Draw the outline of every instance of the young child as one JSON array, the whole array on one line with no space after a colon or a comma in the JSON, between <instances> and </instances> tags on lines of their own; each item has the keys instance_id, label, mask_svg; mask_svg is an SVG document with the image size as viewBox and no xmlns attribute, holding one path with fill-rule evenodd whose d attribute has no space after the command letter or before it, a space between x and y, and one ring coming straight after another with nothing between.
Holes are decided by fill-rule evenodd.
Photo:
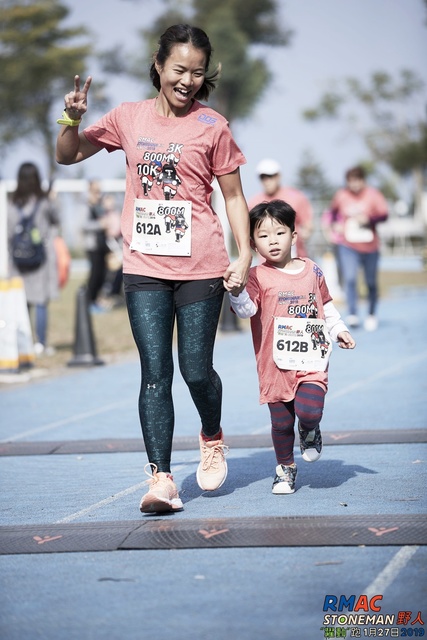
<instances>
[{"instance_id":1,"label":"young child","mask_svg":"<svg viewBox=\"0 0 427 640\"><path fill-rule=\"evenodd\" d=\"M247 287L238 296L238 281L233 289L228 282L232 308L240 318L251 318L251 327L260 387L260 404L268 403L271 416L272 438L277 461L276 473L272 488L273 494L289 494L294 492L297 469L294 459L294 423L297 416L302 459L312 463L320 458L322 447L320 427L328 381L327 365L332 345L330 338L338 343L341 348L354 349L355 342L332 302L323 274L318 265L308 258L291 258L292 246L296 243L295 210L281 199L256 205L250 212L251 245L265 262L251 268Z\"/></svg>"}]
</instances>

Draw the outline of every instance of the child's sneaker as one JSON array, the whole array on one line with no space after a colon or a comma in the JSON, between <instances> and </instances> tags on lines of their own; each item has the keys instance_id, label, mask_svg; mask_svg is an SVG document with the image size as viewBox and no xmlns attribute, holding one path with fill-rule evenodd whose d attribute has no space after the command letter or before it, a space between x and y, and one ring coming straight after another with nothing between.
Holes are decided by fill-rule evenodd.
<instances>
[{"instance_id":1,"label":"child's sneaker","mask_svg":"<svg viewBox=\"0 0 427 640\"><path fill-rule=\"evenodd\" d=\"M227 476L228 470L225 458L228 452L228 446L224 445L222 439L205 441L201 435L199 437L201 460L198 467L196 476L199 487L204 490L212 491L217 489L222 486Z\"/></svg>"},{"instance_id":2,"label":"child's sneaker","mask_svg":"<svg viewBox=\"0 0 427 640\"><path fill-rule=\"evenodd\" d=\"M144 513L158 513L182 510L184 505L179 497L177 488L171 475L163 472L158 472L155 464L148 463L144 468L145 473L150 476L150 480L146 481L149 485L149 490L143 497L140 504L140 511ZM148 466L153 469L152 474L149 474L146 469Z\"/></svg>"},{"instance_id":3,"label":"child's sneaker","mask_svg":"<svg viewBox=\"0 0 427 640\"><path fill-rule=\"evenodd\" d=\"M322 438L320 428L319 426L310 431L303 431L298 421L298 428L300 440L300 448L303 459L308 462L312 462L316 461L320 458L322 450Z\"/></svg>"},{"instance_id":4,"label":"child's sneaker","mask_svg":"<svg viewBox=\"0 0 427 640\"><path fill-rule=\"evenodd\" d=\"M276 475L273 482L272 489L272 494L290 494L295 492L295 482L297 475L297 466L294 462L293 464L288 466L279 464L276 468Z\"/></svg>"}]
</instances>

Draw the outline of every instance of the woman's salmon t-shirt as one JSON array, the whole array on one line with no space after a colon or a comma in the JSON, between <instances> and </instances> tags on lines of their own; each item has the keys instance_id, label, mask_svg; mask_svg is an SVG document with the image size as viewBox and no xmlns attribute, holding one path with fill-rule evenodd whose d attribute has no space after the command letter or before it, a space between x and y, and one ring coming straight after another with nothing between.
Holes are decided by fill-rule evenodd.
<instances>
[{"instance_id":1,"label":"woman's salmon t-shirt","mask_svg":"<svg viewBox=\"0 0 427 640\"><path fill-rule=\"evenodd\" d=\"M173 280L194 280L222 276L229 263L221 222L211 205L212 184L214 177L231 173L246 162L245 158L233 138L226 119L215 111L196 101L184 117L168 118L158 114L155 107L155 98L143 101L123 103L82 131L89 142L108 151L123 150L126 156L126 190L122 214L123 251L124 255L123 272ZM153 200L168 200L172 206L174 201L190 201L192 205L191 232L191 256L153 255L130 249L132 237L135 198Z\"/></svg>"}]
</instances>

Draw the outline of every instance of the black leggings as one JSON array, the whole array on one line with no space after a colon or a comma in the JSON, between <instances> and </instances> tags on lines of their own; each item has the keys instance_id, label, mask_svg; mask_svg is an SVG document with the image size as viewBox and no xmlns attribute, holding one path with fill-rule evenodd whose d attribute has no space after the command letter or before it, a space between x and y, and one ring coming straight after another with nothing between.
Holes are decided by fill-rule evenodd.
<instances>
[{"instance_id":1,"label":"black leggings","mask_svg":"<svg viewBox=\"0 0 427 640\"><path fill-rule=\"evenodd\" d=\"M174 321L176 316L177 326L179 367L200 416L203 433L208 436L215 436L221 428L222 383L213 366L213 350L222 303L223 294L175 308L173 291L134 291L125 293L132 332L139 352L141 365L141 385L139 399L139 413L142 431L149 462L156 464L159 471L170 472L171 451L174 428L174 410L172 396L173 363L172 346Z\"/></svg>"}]
</instances>

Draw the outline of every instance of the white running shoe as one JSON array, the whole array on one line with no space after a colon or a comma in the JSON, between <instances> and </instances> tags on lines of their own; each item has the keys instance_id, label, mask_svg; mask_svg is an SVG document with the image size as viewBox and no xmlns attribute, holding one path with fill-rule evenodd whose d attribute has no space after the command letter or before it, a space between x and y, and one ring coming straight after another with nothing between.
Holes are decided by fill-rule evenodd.
<instances>
[{"instance_id":1,"label":"white running shoe","mask_svg":"<svg viewBox=\"0 0 427 640\"><path fill-rule=\"evenodd\" d=\"M177 488L170 473L158 472L155 464L148 463L144 468L145 473L151 478L147 482L149 485L149 491L143 497L140 504L140 511L144 513L158 513L182 510L184 505L179 497ZM151 474L146 471L147 467L153 468Z\"/></svg>"},{"instance_id":2,"label":"white running shoe","mask_svg":"<svg viewBox=\"0 0 427 640\"><path fill-rule=\"evenodd\" d=\"M225 458L229 450L228 446L224 445L222 439L218 440L204 440L200 434L199 438L201 461L198 467L196 476L199 487L204 490L211 491L215 490L222 486L227 476L228 470Z\"/></svg>"},{"instance_id":3,"label":"white running shoe","mask_svg":"<svg viewBox=\"0 0 427 640\"><path fill-rule=\"evenodd\" d=\"M364 323L364 329L369 332L371 332L375 331L378 327L378 321L375 315L368 315L365 320Z\"/></svg>"}]
</instances>

